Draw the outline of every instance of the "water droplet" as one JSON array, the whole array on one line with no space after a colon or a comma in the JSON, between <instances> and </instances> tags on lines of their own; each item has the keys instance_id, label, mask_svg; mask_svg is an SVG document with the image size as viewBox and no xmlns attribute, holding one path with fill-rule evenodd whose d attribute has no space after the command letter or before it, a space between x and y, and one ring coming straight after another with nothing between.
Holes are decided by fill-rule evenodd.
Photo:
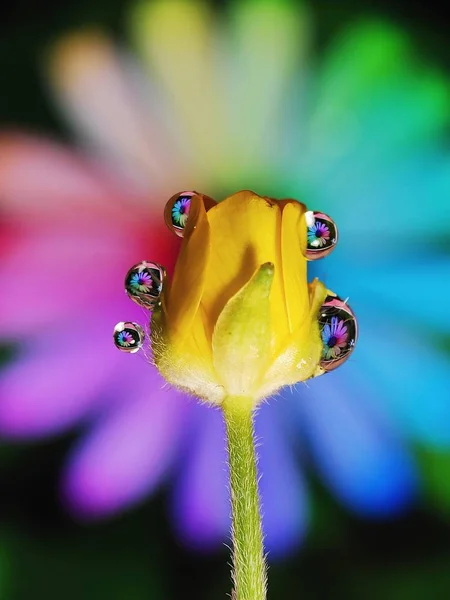
<instances>
[{"instance_id":1,"label":"water droplet","mask_svg":"<svg viewBox=\"0 0 450 600\"><path fill-rule=\"evenodd\" d=\"M166 275L164 267L156 263L146 261L142 261L131 268L128 272L125 278L125 290L128 296L137 304L142 307L151 309L159 303L163 287L164 281Z\"/></svg>"},{"instance_id":2,"label":"water droplet","mask_svg":"<svg viewBox=\"0 0 450 600\"><path fill-rule=\"evenodd\" d=\"M114 327L113 338L115 346L121 351L129 353L135 353L142 347L145 335L143 329L139 324L132 322L120 322Z\"/></svg>"},{"instance_id":3,"label":"water droplet","mask_svg":"<svg viewBox=\"0 0 450 600\"><path fill-rule=\"evenodd\" d=\"M322 357L319 365L327 372L332 371L344 363L353 351L357 340L358 332L357 320L351 308L338 296L328 295L319 312L319 322L321 337L323 345Z\"/></svg>"},{"instance_id":4,"label":"water droplet","mask_svg":"<svg viewBox=\"0 0 450 600\"><path fill-rule=\"evenodd\" d=\"M195 191L184 191L173 195L167 203L164 212L164 218L167 226L179 236L183 238L183 233L188 220L192 197L197 195L202 197L206 210L208 210L217 203L214 200L208 196L199 193Z\"/></svg>"},{"instance_id":5,"label":"water droplet","mask_svg":"<svg viewBox=\"0 0 450 600\"><path fill-rule=\"evenodd\" d=\"M314 211L307 211L305 214L307 229L307 245L306 256L308 260L316 260L327 256L334 248L338 240L338 234L337 227L333 220L326 214Z\"/></svg>"}]
</instances>

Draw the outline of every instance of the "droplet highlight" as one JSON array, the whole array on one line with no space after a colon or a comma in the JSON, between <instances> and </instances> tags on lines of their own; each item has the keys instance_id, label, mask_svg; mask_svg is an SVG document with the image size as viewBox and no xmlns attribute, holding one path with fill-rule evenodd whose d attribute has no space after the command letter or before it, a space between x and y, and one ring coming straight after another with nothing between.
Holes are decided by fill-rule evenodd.
<instances>
[{"instance_id":1,"label":"droplet highlight","mask_svg":"<svg viewBox=\"0 0 450 600\"><path fill-rule=\"evenodd\" d=\"M132 322L120 322L114 327L113 338L115 346L123 352L130 353L136 353L142 347L145 336L143 329L139 324Z\"/></svg>"}]
</instances>

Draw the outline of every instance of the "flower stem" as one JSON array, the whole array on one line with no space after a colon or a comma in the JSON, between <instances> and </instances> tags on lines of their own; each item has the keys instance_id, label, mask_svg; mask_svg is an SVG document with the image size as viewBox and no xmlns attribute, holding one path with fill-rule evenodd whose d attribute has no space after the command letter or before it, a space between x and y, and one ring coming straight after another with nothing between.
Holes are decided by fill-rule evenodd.
<instances>
[{"instance_id":1,"label":"flower stem","mask_svg":"<svg viewBox=\"0 0 450 600\"><path fill-rule=\"evenodd\" d=\"M240 397L227 397L222 406L226 425L228 445L232 513L233 569L234 590L231 600L266 600L266 566L264 557L263 540L259 502L252 408L253 404L252 399Z\"/></svg>"}]
</instances>

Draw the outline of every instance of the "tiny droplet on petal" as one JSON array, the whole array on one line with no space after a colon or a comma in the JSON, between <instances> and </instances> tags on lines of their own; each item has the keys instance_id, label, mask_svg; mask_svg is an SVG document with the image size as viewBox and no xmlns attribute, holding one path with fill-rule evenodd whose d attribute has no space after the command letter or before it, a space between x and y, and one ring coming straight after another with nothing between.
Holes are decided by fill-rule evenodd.
<instances>
[{"instance_id":1,"label":"tiny droplet on petal","mask_svg":"<svg viewBox=\"0 0 450 600\"><path fill-rule=\"evenodd\" d=\"M120 322L114 327L113 338L115 346L121 351L129 353L135 353L142 347L145 336L143 329L139 324L132 322Z\"/></svg>"}]
</instances>

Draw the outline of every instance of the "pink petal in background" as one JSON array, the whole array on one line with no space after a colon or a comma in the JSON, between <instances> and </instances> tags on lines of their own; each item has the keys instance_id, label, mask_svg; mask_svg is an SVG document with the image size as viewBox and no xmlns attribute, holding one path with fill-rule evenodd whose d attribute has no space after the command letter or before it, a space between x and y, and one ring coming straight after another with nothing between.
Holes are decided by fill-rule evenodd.
<instances>
[{"instance_id":1,"label":"pink petal in background","mask_svg":"<svg viewBox=\"0 0 450 600\"><path fill-rule=\"evenodd\" d=\"M55 223L61 220L82 221L96 217L103 220L123 218L127 213L124 201L127 197L135 195L136 191L103 172L85 157L68 150L58 143L23 134L3 133L0 137L0 206L5 220L20 220L21 224L35 225L48 224L48 220Z\"/></svg>"},{"instance_id":2,"label":"pink petal in background","mask_svg":"<svg viewBox=\"0 0 450 600\"><path fill-rule=\"evenodd\" d=\"M19 233L14 240L8 242L0 266L0 280L8 283L0 296L0 318L1 336L23 342L23 336L48 325L55 329L61 319L78 319L82 316L93 315L109 303L114 295L122 300L121 289L124 276L129 267L142 257L131 230L129 236L124 223L123 228L102 224L88 223L82 228L71 226L67 228L47 228Z\"/></svg>"}]
</instances>

